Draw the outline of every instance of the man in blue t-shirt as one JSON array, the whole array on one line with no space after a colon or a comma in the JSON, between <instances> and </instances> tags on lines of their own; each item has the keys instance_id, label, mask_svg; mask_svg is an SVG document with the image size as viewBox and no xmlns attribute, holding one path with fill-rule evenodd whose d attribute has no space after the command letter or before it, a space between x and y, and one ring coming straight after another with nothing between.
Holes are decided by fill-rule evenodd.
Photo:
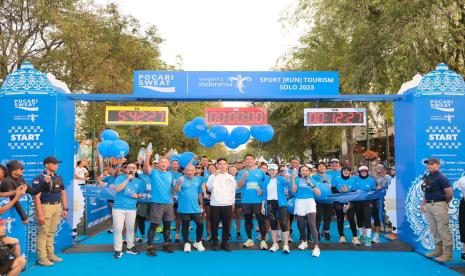
<instances>
[{"instance_id":1,"label":"man in blue t-shirt","mask_svg":"<svg viewBox=\"0 0 465 276\"><path fill-rule=\"evenodd\" d=\"M173 187L173 191L174 211L176 219L176 229L175 242L180 242L180 234L181 222L181 218L178 214L178 192L174 189L174 185ZM180 169L180 165L178 160L176 159L172 159L171 162L170 166L170 170L173 176L173 185L177 182L179 178L183 176L183 173L179 171Z\"/></svg>"},{"instance_id":2,"label":"man in blue t-shirt","mask_svg":"<svg viewBox=\"0 0 465 276\"><path fill-rule=\"evenodd\" d=\"M145 187L144 183L140 179L136 178L137 166L133 163L131 163L126 166L125 174L120 174L115 180L111 187L117 192L113 206L112 214L113 218L114 238L114 258L118 259L122 257L123 231L124 226L126 226L126 234L127 246L126 253L135 255L140 253L134 246L134 228L136 216L136 209L137 199L141 198Z\"/></svg>"},{"instance_id":3,"label":"man in blue t-shirt","mask_svg":"<svg viewBox=\"0 0 465 276\"><path fill-rule=\"evenodd\" d=\"M244 159L245 168L238 172L237 176L238 188L242 189L242 205L245 222L245 228L248 239L242 246L246 248L252 247L254 244L252 237L253 221L253 215L256 216L259 227L260 234L262 238L266 235L266 229L264 221L264 215L261 211L262 193L262 187L266 177L262 170L258 169L255 165L255 159L253 155L247 154ZM266 242L263 238L260 244L260 249L264 250L268 249Z\"/></svg>"},{"instance_id":4,"label":"man in blue t-shirt","mask_svg":"<svg viewBox=\"0 0 465 276\"><path fill-rule=\"evenodd\" d=\"M426 164L429 173L423 177L423 182L421 187L424 192L424 196L420 211L426 213L428 218L430 227L429 227L434 239L435 249L433 252L426 254L426 256L431 258L436 257L435 260L439 262L445 262L453 260L452 255L453 243L449 225L449 216L448 212L449 208L449 203L453 197L453 190L446 176L439 171L440 165L440 161L436 158L429 158L423 162Z\"/></svg>"},{"instance_id":5,"label":"man in blue t-shirt","mask_svg":"<svg viewBox=\"0 0 465 276\"><path fill-rule=\"evenodd\" d=\"M148 234L148 239L147 256L156 256L157 254L153 245L153 241L155 236L156 230L159 225L163 222L163 238L164 236L163 250L168 253L174 253L169 243L169 234L171 223L175 218L173 207L172 188L174 179L172 174L169 170L170 162L168 158L164 157L159 158L158 169L152 168L150 165L150 158L152 154L152 150L147 149L146 152L146 158L144 164L144 173L150 176L152 192L150 212L150 226Z\"/></svg>"},{"instance_id":6,"label":"man in blue t-shirt","mask_svg":"<svg viewBox=\"0 0 465 276\"><path fill-rule=\"evenodd\" d=\"M190 221L193 220L196 225L196 240L193 246L199 251L206 251L202 244L203 226L202 208L199 202L202 203L202 196L203 178L194 175L195 173L195 167L192 165L188 165L184 170L185 176L180 177L177 181L175 188L176 192L178 192L178 214L182 220L182 234L184 243L184 252L191 252L191 245L189 239L189 229Z\"/></svg>"}]
</instances>

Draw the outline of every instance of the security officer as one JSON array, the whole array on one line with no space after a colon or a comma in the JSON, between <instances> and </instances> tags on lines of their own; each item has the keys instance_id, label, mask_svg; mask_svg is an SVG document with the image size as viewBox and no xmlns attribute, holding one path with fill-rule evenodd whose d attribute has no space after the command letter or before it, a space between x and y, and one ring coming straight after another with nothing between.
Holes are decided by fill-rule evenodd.
<instances>
[{"instance_id":1,"label":"security officer","mask_svg":"<svg viewBox=\"0 0 465 276\"><path fill-rule=\"evenodd\" d=\"M423 202L420 210L427 215L429 222L430 230L433 235L435 246L435 250L432 252L425 255L428 257L436 257L435 261L442 262L446 262L452 260L452 249L453 245L452 241L452 237L449 226L448 204L453 199L453 190L446 176L439 171L440 161L435 158L429 158L423 162L426 164L429 173L424 175L423 182L421 187L424 192Z\"/></svg>"},{"instance_id":2,"label":"security officer","mask_svg":"<svg viewBox=\"0 0 465 276\"><path fill-rule=\"evenodd\" d=\"M56 173L58 169L59 160L53 156L50 156L45 158L43 162L45 169L43 173L39 175L34 179L33 184L40 192L35 196L34 200L36 207L36 217L39 225L37 243L38 263L43 266L49 266L54 265L55 262L60 262L63 260L54 254L54 236L61 219L66 219L68 212L67 198L62 177Z\"/></svg>"}]
</instances>

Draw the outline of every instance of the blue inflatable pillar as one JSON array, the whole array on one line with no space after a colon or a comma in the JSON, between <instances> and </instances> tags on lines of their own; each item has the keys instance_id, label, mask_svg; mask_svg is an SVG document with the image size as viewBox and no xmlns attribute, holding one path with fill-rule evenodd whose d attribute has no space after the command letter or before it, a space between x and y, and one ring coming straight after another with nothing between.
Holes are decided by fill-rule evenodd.
<instances>
[{"instance_id":1,"label":"blue inflatable pillar","mask_svg":"<svg viewBox=\"0 0 465 276\"><path fill-rule=\"evenodd\" d=\"M55 247L57 251L72 245L72 218L73 198L71 184L74 173L74 157L73 153L74 143L75 111L75 103L67 98L61 89L53 86L45 74L34 69L31 63L25 61L20 68L6 77L0 89L0 109L2 113L2 119L0 123L0 149L1 163L5 164L10 160L16 159L23 163L25 167L24 177L28 185L32 185L32 181L36 176L44 171L43 161L46 156L53 155L63 162L59 166L58 173L63 176L65 186L68 193L68 205L70 217L60 224L55 239ZM29 218L29 224L23 225L14 208L1 217L13 219L7 226L7 235L18 238L21 242L22 252L33 258L36 250L37 225L34 214L34 207L32 197L27 194L20 200ZM6 204L9 199L2 197L0 204Z\"/></svg>"},{"instance_id":2,"label":"blue inflatable pillar","mask_svg":"<svg viewBox=\"0 0 465 276\"><path fill-rule=\"evenodd\" d=\"M465 140L463 131L465 131L465 84L462 77L455 72L449 70L447 65L439 64L435 70L425 75L417 86L406 91L406 98L394 103L395 131L395 148L398 237L414 246L418 250L431 250L434 246L433 237L429 230L427 216L419 211L424 196L420 186L422 177L426 171L426 167L423 162L427 157L435 157L441 161L441 171L449 178L451 185L464 174L465 164ZM454 245L456 250L461 248L458 227L458 206L461 192L454 189L454 199L449 206L449 212Z\"/></svg>"}]
</instances>

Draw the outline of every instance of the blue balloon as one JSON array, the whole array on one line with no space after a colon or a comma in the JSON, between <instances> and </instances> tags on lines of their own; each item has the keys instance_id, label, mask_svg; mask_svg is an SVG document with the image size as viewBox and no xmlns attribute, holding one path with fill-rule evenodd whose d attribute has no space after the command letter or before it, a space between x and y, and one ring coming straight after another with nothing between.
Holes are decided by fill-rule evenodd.
<instances>
[{"instance_id":1,"label":"blue balloon","mask_svg":"<svg viewBox=\"0 0 465 276\"><path fill-rule=\"evenodd\" d=\"M272 126L268 124L266 125L252 126L250 130L252 137L253 137L259 141L262 142L267 142L271 140L273 138L274 134L274 130Z\"/></svg>"},{"instance_id":2,"label":"blue balloon","mask_svg":"<svg viewBox=\"0 0 465 276\"><path fill-rule=\"evenodd\" d=\"M103 131L101 135L102 140L107 141L114 141L119 139L119 134L115 131L111 129L107 129Z\"/></svg>"},{"instance_id":3,"label":"blue balloon","mask_svg":"<svg viewBox=\"0 0 465 276\"><path fill-rule=\"evenodd\" d=\"M129 146L126 141L120 140L116 140L112 142L111 151L111 156L117 158L122 158L126 156L129 152Z\"/></svg>"},{"instance_id":4,"label":"blue balloon","mask_svg":"<svg viewBox=\"0 0 465 276\"><path fill-rule=\"evenodd\" d=\"M195 131L192 122L188 122L183 126L183 130L182 130L185 136L189 138L195 138L199 136Z\"/></svg>"},{"instance_id":5,"label":"blue balloon","mask_svg":"<svg viewBox=\"0 0 465 276\"><path fill-rule=\"evenodd\" d=\"M208 135L217 143L223 142L228 136L228 131L226 127L218 125L214 125L208 132Z\"/></svg>"},{"instance_id":6,"label":"blue balloon","mask_svg":"<svg viewBox=\"0 0 465 276\"><path fill-rule=\"evenodd\" d=\"M195 156L195 154L191 152L183 152L179 157L179 163L182 168L185 168L189 163Z\"/></svg>"},{"instance_id":7,"label":"blue balloon","mask_svg":"<svg viewBox=\"0 0 465 276\"><path fill-rule=\"evenodd\" d=\"M231 139L237 143L239 145L246 143L249 140L250 136L250 131L246 127L240 126L235 128L234 128L231 133Z\"/></svg>"},{"instance_id":8,"label":"blue balloon","mask_svg":"<svg viewBox=\"0 0 465 276\"><path fill-rule=\"evenodd\" d=\"M326 183L319 183L318 182L317 187L320 191L321 192L320 196L316 196L314 197L318 200L324 200L328 199L328 198L332 193L330 188L328 184Z\"/></svg>"},{"instance_id":9,"label":"blue balloon","mask_svg":"<svg viewBox=\"0 0 465 276\"><path fill-rule=\"evenodd\" d=\"M113 142L108 140L104 141L103 141L98 144L97 148L100 155L105 158L111 157L111 150Z\"/></svg>"},{"instance_id":10,"label":"blue balloon","mask_svg":"<svg viewBox=\"0 0 465 276\"><path fill-rule=\"evenodd\" d=\"M193 133L197 135L195 136L199 136L207 132L208 128L208 127L206 124L205 119L200 117L197 117L192 120L192 127L194 131Z\"/></svg>"},{"instance_id":11,"label":"blue balloon","mask_svg":"<svg viewBox=\"0 0 465 276\"><path fill-rule=\"evenodd\" d=\"M224 143L227 147L231 149L235 149L241 145L237 143L237 142L232 139L231 135L227 135L229 136L225 139Z\"/></svg>"},{"instance_id":12,"label":"blue balloon","mask_svg":"<svg viewBox=\"0 0 465 276\"><path fill-rule=\"evenodd\" d=\"M210 148L216 144L215 140L211 137L209 132L206 133L199 137L199 143L204 147Z\"/></svg>"}]
</instances>

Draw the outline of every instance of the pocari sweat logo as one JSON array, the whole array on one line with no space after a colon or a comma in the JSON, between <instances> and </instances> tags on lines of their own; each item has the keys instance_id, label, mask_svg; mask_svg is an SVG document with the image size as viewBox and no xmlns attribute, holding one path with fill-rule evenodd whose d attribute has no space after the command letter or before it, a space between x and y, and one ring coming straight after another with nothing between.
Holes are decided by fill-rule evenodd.
<instances>
[{"instance_id":1,"label":"pocari sweat logo","mask_svg":"<svg viewBox=\"0 0 465 276\"><path fill-rule=\"evenodd\" d=\"M431 109L437 110L445 112L455 112L454 103L454 101L450 99L446 99L442 100L430 100L430 103Z\"/></svg>"},{"instance_id":2,"label":"pocari sweat logo","mask_svg":"<svg viewBox=\"0 0 465 276\"><path fill-rule=\"evenodd\" d=\"M39 107L37 105L39 101L38 99L15 99L14 101L14 105L16 109L19 109L32 112L36 112L39 111Z\"/></svg>"},{"instance_id":3,"label":"pocari sweat logo","mask_svg":"<svg viewBox=\"0 0 465 276\"><path fill-rule=\"evenodd\" d=\"M172 74L141 74L139 75L138 76L138 84L140 87L149 89L157 92L166 93L172 93L176 92L176 89L174 85L174 75Z\"/></svg>"},{"instance_id":4,"label":"pocari sweat logo","mask_svg":"<svg viewBox=\"0 0 465 276\"><path fill-rule=\"evenodd\" d=\"M244 89L246 88L246 83L244 82L251 82L252 80L252 78L247 76L237 75L238 76L230 77L229 76L228 81L234 83L236 88L238 89L241 94L245 93Z\"/></svg>"}]
</instances>

